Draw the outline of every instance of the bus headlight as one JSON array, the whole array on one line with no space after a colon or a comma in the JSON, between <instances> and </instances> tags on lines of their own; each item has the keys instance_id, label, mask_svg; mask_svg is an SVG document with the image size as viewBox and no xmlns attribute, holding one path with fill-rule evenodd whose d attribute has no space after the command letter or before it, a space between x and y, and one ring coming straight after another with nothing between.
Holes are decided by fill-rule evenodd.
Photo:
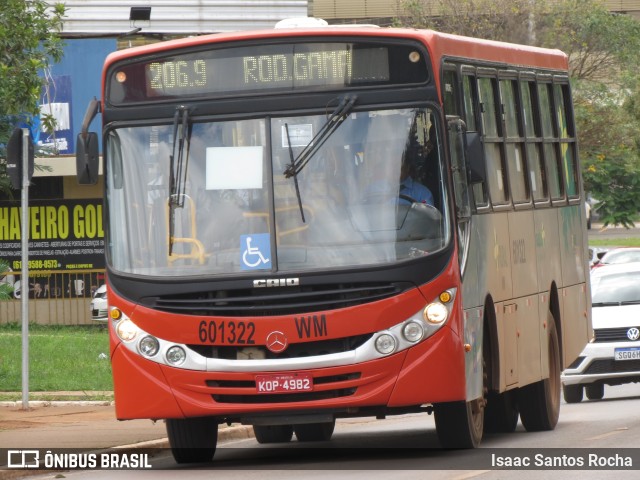
<instances>
[{"instance_id":1,"label":"bus headlight","mask_svg":"<svg viewBox=\"0 0 640 480\"><path fill-rule=\"evenodd\" d=\"M439 324L443 323L447 320L448 316L448 310L446 306L441 303L436 302L430 304L425 308L423 316L426 321L432 324Z\"/></svg>"},{"instance_id":2,"label":"bus headlight","mask_svg":"<svg viewBox=\"0 0 640 480\"><path fill-rule=\"evenodd\" d=\"M168 349L165 356L167 361L170 365L177 366L181 364L185 361L186 357L186 351L181 347L175 345Z\"/></svg>"},{"instance_id":3,"label":"bus headlight","mask_svg":"<svg viewBox=\"0 0 640 480\"><path fill-rule=\"evenodd\" d=\"M115 328L115 330L119 338L124 341L127 342L134 340L138 332L138 328L132 321L127 318L122 319L124 320L119 321Z\"/></svg>"},{"instance_id":4,"label":"bus headlight","mask_svg":"<svg viewBox=\"0 0 640 480\"><path fill-rule=\"evenodd\" d=\"M410 321L404 325L402 332L404 338L408 341L413 343L417 342L421 340L424 334L424 328L421 323L419 323L416 321Z\"/></svg>"},{"instance_id":5,"label":"bus headlight","mask_svg":"<svg viewBox=\"0 0 640 480\"><path fill-rule=\"evenodd\" d=\"M147 335L141 339L138 345L138 349L141 354L148 357L152 357L156 355L159 349L159 343L157 339L151 335Z\"/></svg>"},{"instance_id":6,"label":"bus headlight","mask_svg":"<svg viewBox=\"0 0 640 480\"><path fill-rule=\"evenodd\" d=\"M375 348L380 354L387 355L392 353L396 350L397 342L394 336L388 333L382 333L376 338L375 343Z\"/></svg>"}]
</instances>

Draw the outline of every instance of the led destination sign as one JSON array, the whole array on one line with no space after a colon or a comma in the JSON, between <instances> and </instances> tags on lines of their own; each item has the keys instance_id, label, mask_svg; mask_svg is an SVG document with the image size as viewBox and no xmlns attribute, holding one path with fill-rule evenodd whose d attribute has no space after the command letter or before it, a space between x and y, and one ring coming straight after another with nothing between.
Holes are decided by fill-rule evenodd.
<instances>
[{"instance_id":1,"label":"led destination sign","mask_svg":"<svg viewBox=\"0 0 640 480\"><path fill-rule=\"evenodd\" d=\"M221 96L227 94L254 93L266 90L292 91L302 89L336 89L371 85L416 84L425 82L428 78L425 57L413 46L381 45L356 43L303 43L229 48L187 53L152 59L143 62L117 66L110 70L108 97L111 104L131 103L185 97Z\"/></svg>"}]
</instances>

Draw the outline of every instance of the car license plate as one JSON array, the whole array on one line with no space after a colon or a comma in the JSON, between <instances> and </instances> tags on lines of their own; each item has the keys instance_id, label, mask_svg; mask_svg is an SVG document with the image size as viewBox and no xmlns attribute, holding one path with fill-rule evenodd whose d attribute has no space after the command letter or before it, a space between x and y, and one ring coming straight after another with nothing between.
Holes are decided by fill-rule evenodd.
<instances>
[{"instance_id":1,"label":"car license plate","mask_svg":"<svg viewBox=\"0 0 640 480\"><path fill-rule=\"evenodd\" d=\"M313 377L309 374L295 373L297 374L274 374L256 375L255 379L257 392L261 394L284 393L290 393L307 392L313 390Z\"/></svg>"},{"instance_id":2,"label":"car license plate","mask_svg":"<svg viewBox=\"0 0 640 480\"><path fill-rule=\"evenodd\" d=\"M635 360L640 359L640 347L632 347L630 348L619 348L614 350L614 359L617 361L631 360Z\"/></svg>"}]
</instances>

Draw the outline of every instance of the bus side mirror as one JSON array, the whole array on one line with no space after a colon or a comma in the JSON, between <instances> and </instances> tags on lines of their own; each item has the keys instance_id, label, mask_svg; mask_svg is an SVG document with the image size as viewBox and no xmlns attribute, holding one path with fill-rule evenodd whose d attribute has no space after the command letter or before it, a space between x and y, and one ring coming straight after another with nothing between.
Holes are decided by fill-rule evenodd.
<instances>
[{"instance_id":1,"label":"bus side mirror","mask_svg":"<svg viewBox=\"0 0 640 480\"><path fill-rule=\"evenodd\" d=\"M78 183L82 185L94 185L97 183L99 174L99 161L98 134L94 132L78 133L76 144L76 170Z\"/></svg>"},{"instance_id":2,"label":"bus side mirror","mask_svg":"<svg viewBox=\"0 0 640 480\"><path fill-rule=\"evenodd\" d=\"M486 182L486 172L484 158L484 154L479 132L474 131L466 131L466 156L469 167L469 180L471 184L484 183Z\"/></svg>"},{"instance_id":3,"label":"bus side mirror","mask_svg":"<svg viewBox=\"0 0 640 480\"><path fill-rule=\"evenodd\" d=\"M459 117L453 116L447 116L448 123L451 159L451 167L453 175L453 182L457 216L459 221L469 221L472 212L470 200L469 167L467 156L469 152L468 148L465 144L467 139L465 131L466 127L465 123Z\"/></svg>"}]
</instances>

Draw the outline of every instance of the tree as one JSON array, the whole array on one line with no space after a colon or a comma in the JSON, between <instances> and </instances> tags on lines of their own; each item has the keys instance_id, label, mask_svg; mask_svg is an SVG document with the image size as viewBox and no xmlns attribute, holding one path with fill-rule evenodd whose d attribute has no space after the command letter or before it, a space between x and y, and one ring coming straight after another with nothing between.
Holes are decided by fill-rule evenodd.
<instances>
[{"instance_id":1,"label":"tree","mask_svg":"<svg viewBox=\"0 0 640 480\"><path fill-rule=\"evenodd\" d=\"M622 106L620 97L601 85L589 83L578 88L581 94L574 97L574 109L581 139L580 146L585 190L591 193L598 202L595 208L604 224L619 224L627 227L633 224L633 220L640 208L640 178L636 173L640 168L639 149L640 139L638 127L640 123L638 118L634 116L629 105L629 98Z\"/></svg>"},{"instance_id":2,"label":"tree","mask_svg":"<svg viewBox=\"0 0 640 480\"><path fill-rule=\"evenodd\" d=\"M38 104L46 78L40 74L47 70L51 63L60 61L62 57L62 41L59 36L65 9L62 3L51 4L43 0L4 0L0 14L0 191L11 192L6 171L6 151L4 147L15 125L26 116L38 114ZM46 129L53 132L54 120L50 115L44 115L42 119Z\"/></svg>"},{"instance_id":3,"label":"tree","mask_svg":"<svg viewBox=\"0 0 640 480\"><path fill-rule=\"evenodd\" d=\"M637 73L640 56L640 23L627 15L613 14L604 5L601 0L562 0L552 4L548 13L541 17L538 25L540 45L563 50L569 57L571 78L592 81L606 84L610 87L623 88L629 73Z\"/></svg>"},{"instance_id":4,"label":"tree","mask_svg":"<svg viewBox=\"0 0 640 480\"><path fill-rule=\"evenodd\" d=\"M634 112L633 105L638 103L639 92L634 86L640 63L640 23L626 15L611 14L599 0L565 0L554 5L544 21L541 35L542 45L558 47L567 53L570 63L570 73L574 86L574 106L582 160L585 190L590 192L599 202L596 206L596 210L605 224L619 224L629 228L640 209L640 182L636 174L640 168L640 115Z\"/></svg>"},{"instance_id":5,"label":"tree","mask_svg":"<svg viewBox=\"0 0 640 480\"><path fill-rule=\"evenodd\" d=\"M400 8L401 16L396 19L396 25L417 28L428 28L455 34L525 44L531 44L533 29L533 25L537 11L541 10L542 3L529 0L400 0ZM521 28L524 24L528 28Z\"/></svg>"},{"instance_id":6,"label":"tree","mask_svg":"<svg viewBox=\"0 0 640 480\"><path fill-rule=\"evenodd\" d=\"M640 209L640 181L636 181L640 163L640 91L637 82L640 66L640 23L626 15L612 14L600 0L401 0L402 15L397 20L396 24L422 28L434 28L445 32L560 49L568 55L570 76L572 81L577 129L582 160L585 189L600 201L597 210L604 222L629 226Z\"/></svg>"}]
</instances>

